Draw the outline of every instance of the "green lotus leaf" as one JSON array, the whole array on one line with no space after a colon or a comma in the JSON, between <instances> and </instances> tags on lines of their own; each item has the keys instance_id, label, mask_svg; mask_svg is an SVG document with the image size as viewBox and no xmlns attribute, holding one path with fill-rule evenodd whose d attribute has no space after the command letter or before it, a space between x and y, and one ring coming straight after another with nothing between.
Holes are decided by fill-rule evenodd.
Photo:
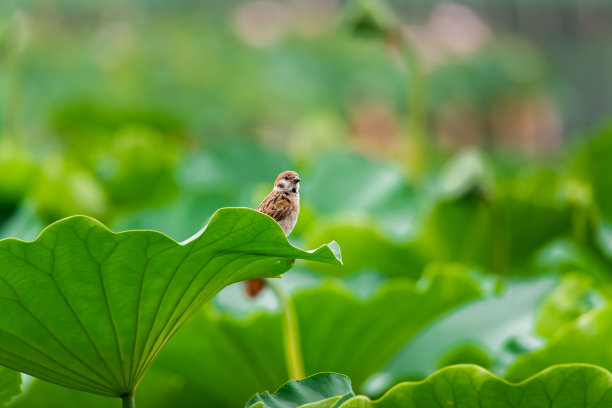
<instances>
[{"instance_id":1,"label":"green lotus leaf","mask_svg":"<svg viewBox=\"0 0 612 408\"><path fill-rule=\"evenodd\" d=\"M312 265L312 268L324 274L335 275L348 275L366 269L374 269L388 276L405 276L417 279L421 275L426 263L425 257L421 254L420 249L412 243L397 243L385 237L380 230L370 223L354 222L331 223L316 229L306 237L306 243L316 242L327 237L332 236L342 246L347 262L341 267L320 264Z\"/></svg>"},{"instance_id":2,"label":"green lotus leaf","mask_svg":"<svg viewBox=\"0 0 612 408\"><path fill-rule=\"evenodd\" d=\"M0 406L9 401L16 395L21 394L21 375L20 373L1 366L0 367Z\"/></svg>"},{"instance_id":3,"label":"green lotus leaf","mask_svg":"<svg viewBox=\"0 0 612 408\"><path fill-rule=\"evenodd\" d=\"M363 389L369 395L380 395L393 383L424 378L443 365L472 363L487 367L488 363L497 372L505 370L517 354L526 352L523 339L532 339L533 323L527 323L525 319L531 320L549 292L554 291L559 281L555 275L532 277L507 277L501 286L493 276L480 275L478 279L485 292L482 297L462 307L456 308L429 325L415 338L407 343L377 375L369 379Z\"/></svg>"},{"instance_id":4,"label":"green lotus leaf","mask_svg":"<svg viewBox=\"0 0 612 408\"><path fill-rule=\"evenodd\" d=\"M414 243L422 249L425 259L434 259L439 261L460 262L479 265L496 273L530 274L530 270L524 267L542 247L557 238L571 233L571 210L567 203L557 200L560 178L556 173L543 171L532 174L527 174L511 181L499 181L495 197L489 197L479 188L464 192L463 196L438 201L423 219Z\"/></svg>"},{"instance_id":5,"label":"green lotus leaf","mask_svg":"<svg viewBox=\"0 0 612 408\"><path fill-rule=\"evenodd\" d=\"M384 285L371 297L365 300L357 298L348 289L333 282L327 282L319 287L298 292L291 296L297 317L305 371L307 375L323 371L343 372L351 377L355 387L358 391L366 379L384 366L404 344L435 319L454 308L479 296L480 288L469 278L464 269L448 266L439 269L416 284L411 279L395 279ZM202 313L197 313L172 340L156 364L155 369L167 371L168 375L179 376L185 380L184 388L176 397L177 405L188 404L182 395L191 395L193 399L205 399L212 407L237 407L259 390L271 389L289 379L285 358L281 315L274 313L258 313L247 319L240 319L207 307Z\"/></svg>"},{"instance_id":6,"label":"green lotus leaf","mask_svg":"<svg viewBox=\"0 0 612 408\"><path fill-rule=\"evenodd\" d=\"M349 397L340 374L330 373L321 373L309 378L309 384L320 384L320 395L333 395L346 397L321 399L311 387L305 387L305 393L301 394L302 388L289 383L280 388L275 395L256 395L246 406L256 408L295 408L299 407L336 408L395 408L450 407L473 408L540 408L544 407L565 408L603 408L612 406L612 374L603 368L589 365L574 364L551 367L520 383L511 384L478 366L470 365L459 365L441 369L423 381L399 383L379 399L373 401L364 396ZM312 395L311 402L300 405L293 402ZM333 384L338 384L336 390L332 389Z\"/></svg>"},{"instance_id":7,"label":"green lotus leaf","mask_svg":"<svg viewBox=\"0 0 612 408\"><path fill-rule=\"evenodd\" d=\"M287 408L299 406L303 404L308 404L312 407L311 403L320 401L325 404L338 403L340 399L354 396L351 386L351 382L349 378L343 375L330 373L329 375L322 374L314 375L298 381L292 380L283 385L276 393L272 394L265 392L261 394L257 394L247 403L246 407L261 408L266 407L283 408Z\"/></svg>"},{"instance_id":8,"label":"green lotus leaf","mask_svg":"<svg viewBox=\"0 0 612 408\"><path fill-rule=\"evenodd\" d=\"M205 229L191 241L181 245L157 231L130 231L114 233L94 219L83 216L70 217L48 226L34 242L26 242L11 238L0 241L0 364L67 387L108 396L132 395L140 380L170 338L195 310L225 286L241 280L278 276L291 268L296 258L340 264L339 247L334 242L312 251L304 251L290 245L277 223L269 217L254 210L242 208L224 208L216 212Z\"/></svg>"},{"instance_id":9,"label":"green lotus leaf","mask_svg":"<svg viewBox=\"0 0 612 408\"><path fill-rule=\"evenodd\" d=\"M488 369L492 366L492 360L488 350L484 349L479 343L464 343L453 348L444 354L439 360L437 364L439 368L460 364L474 364L482 367Z\"/></svg>"},{"instance_id":10,"label":"green lotus leaf","mask_svg":"<svg viewBox=\"0 0 612 408\"><path fill-rule=\"evenodd\" d=\"M609 344L612 337L612 307L601 309L595 309L582 315L571 324L565 326L556 332L545 347L527 354L521 355L508 370L505 377L511 380L521 380L544 368L554 364L577 363L595 364L610 370L612 369L612 354Z\"/></svg>"},{"instance_id":11,"label":"green lotus leaf","mask_svg":"<svg viewBox=\"0 0 612 408\"><path fill-rule=\"evenodd\" d=\"M583 207L596 210L597 214L603 218L608 220L612 219L612 180L606 175L609 168L609 159L612 153L612 123L604 123L588 135L584 144L574 151L571 163L571 173L574 177L569 192L573 201Z\"/></svg>"},{"instance_id":12,"label":"green lotus leaf","mask_svg":"<svg viewBox=\"0 0 612 408\"><path fill-rule=\"evenodd\" d=\"M384 0L357 0L349 3L344 13L344 24L353 32L358 35L379 36L383 36L397 24L396 20L396 16L391 7Z\"/></svg>"},{"instance_id":13,"label":"green lotus leaf","mask_svg":"<svg viewBox=\"0 0 612 408\"><path fill-rule=\"evenodd\" d=\"M564 330L568 324L572 323L603 301L593 285L593 279L583 274L574 273L563 276L559 285L544 298L540 306L536 321L535 332L539 335L545 338L554 338L557 332Z\"/></svg>"},{"instance_id":14,"label":"green lotus leaf","mask_svg":"<svg viewBox=\"0 0 612 408\"><path fill-rule=\"evenodd\" d=\"M352 215L359 214L377 218L396 215L394 222L398 222L398 212L406 217L406 210L410 210L419 197L415 191L410 187L406 178L400 167L385 163L373 161L357 155L345 153L329 153L319 156L309 172L304 174L304 179L308 180L301 189L303 193L303 199L310 203L316 213L325 215L334 214ZM330 177L330 174L342 174L344 177Z\"/></svg>"}]
</instances>

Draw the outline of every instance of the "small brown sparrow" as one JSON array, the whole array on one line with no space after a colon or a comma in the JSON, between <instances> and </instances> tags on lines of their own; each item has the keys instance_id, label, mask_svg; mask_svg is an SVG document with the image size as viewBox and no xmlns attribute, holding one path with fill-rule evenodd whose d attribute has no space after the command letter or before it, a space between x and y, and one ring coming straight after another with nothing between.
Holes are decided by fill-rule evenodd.
<instances>
[{"instance_id":1,"label":"small brown sparrow","mask_svg":"<svg viewBox=\"0 0 612 408\"><path fill-rule=\"evenodd\" d=\"M273 189L257 208L257 211L264 213L274 219L282 228L286 236L291 233L297 221L299 210L299 183L301 180L298 174L293 171L286 171L278 175ZM255 297L265 286L265 279L251 279L246 282L246 292L249 297Z\"/></svg>"},{"instance_id":2,"label":"small brown sparrow","mask_svg":"<svg viewBox=\"0 0 612 408\"><path fill-rule=\"evenodd\" d=\"M270 216L281 226L286 236L290 234L296 224L299 212L299 183L301 180L298 174L293 171L286 171L278 175L273 189L257 208L258 211Z\"/></svg>"}]
</instances>

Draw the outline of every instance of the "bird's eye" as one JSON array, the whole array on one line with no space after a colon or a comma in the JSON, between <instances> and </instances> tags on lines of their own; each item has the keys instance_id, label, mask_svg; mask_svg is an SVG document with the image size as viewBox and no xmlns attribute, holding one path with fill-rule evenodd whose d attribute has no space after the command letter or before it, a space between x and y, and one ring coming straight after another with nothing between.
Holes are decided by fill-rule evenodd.
<instances>
[{"instance_id":1,"label":"bird's eye","mask_svg":"<svg viewBox=\"0 0 612 408\"><path fill-rule=\"evenodd\" d=\"M285 176L284 179L287 180L290 178L287 176Z\"/></svg>"}]
</instances>

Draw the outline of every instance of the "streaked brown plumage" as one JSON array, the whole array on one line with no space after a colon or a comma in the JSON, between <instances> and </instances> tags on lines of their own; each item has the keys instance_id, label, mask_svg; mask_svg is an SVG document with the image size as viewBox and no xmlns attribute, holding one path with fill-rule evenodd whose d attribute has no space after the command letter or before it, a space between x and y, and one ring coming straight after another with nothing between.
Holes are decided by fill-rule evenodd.
<instances>
[{"instance_id":1,"label":"streaked brown plumage","mask_svg":"<svg viewBox=\"0 0 612 408\"><path fill-rule=\"evenodd\" d=\"M293 171L286 171L278 175L273 189L257 208L257 211L264 213L274 219L282 228L286 236L291 233L297 221L299 213L299 183L301 180L298 174ZM252 279L247 281L245 288L247 296L254 297L265 287L265 279Z\"/></svg>"},{"instance_id":2,"label":"streaked brown plumage","mask_svg":"<svg viewBox=\"0 0 612 408\"><path fill-rule=\"evenodd\" d=\"M264 200L260 204L256 210L268 215L278 222L287 236L290 234L296 224L299 213L299 183L301 180L298 174L293 171L285 171L278 176L274 184L274 188Z\"/></svg>"}]
</instances>

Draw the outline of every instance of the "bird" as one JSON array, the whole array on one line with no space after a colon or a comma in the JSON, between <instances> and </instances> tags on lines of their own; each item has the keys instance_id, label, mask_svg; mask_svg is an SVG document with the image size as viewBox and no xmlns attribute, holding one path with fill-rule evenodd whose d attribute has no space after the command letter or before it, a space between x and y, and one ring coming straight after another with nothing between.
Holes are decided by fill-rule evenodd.
<instances>
[{"instance_id":1,"label":"bird","mask_svg":"<svg viewBox=\"0 0 612 408\"><path fill-rule=\"evenodd\" d=\"M279 174L274 184L274 188L258 206L256 210L263 213L274 219L282 228L286 236L291 233L297 221L300 209L299 204L299 191L301 179L296 171L286 171Z\"/></svg>"},{"instance_id":2,"label":"bird","mask_svg":"<svg viewBox=\"0 0 612 408\"><path fill-rule=\"evenodd\" d=\"M300 208L299 205L299 191L301 179L296 171L285 171L279 174L274 184L273 190L269 193L259 205L256 210L269 216L277 222L281 227L286 236L290 234L294 228L298 218ZM251 279L246 282L245 288L247 296L254 297L265 287L265 279Z\"/></svg>"}]
</instances>

